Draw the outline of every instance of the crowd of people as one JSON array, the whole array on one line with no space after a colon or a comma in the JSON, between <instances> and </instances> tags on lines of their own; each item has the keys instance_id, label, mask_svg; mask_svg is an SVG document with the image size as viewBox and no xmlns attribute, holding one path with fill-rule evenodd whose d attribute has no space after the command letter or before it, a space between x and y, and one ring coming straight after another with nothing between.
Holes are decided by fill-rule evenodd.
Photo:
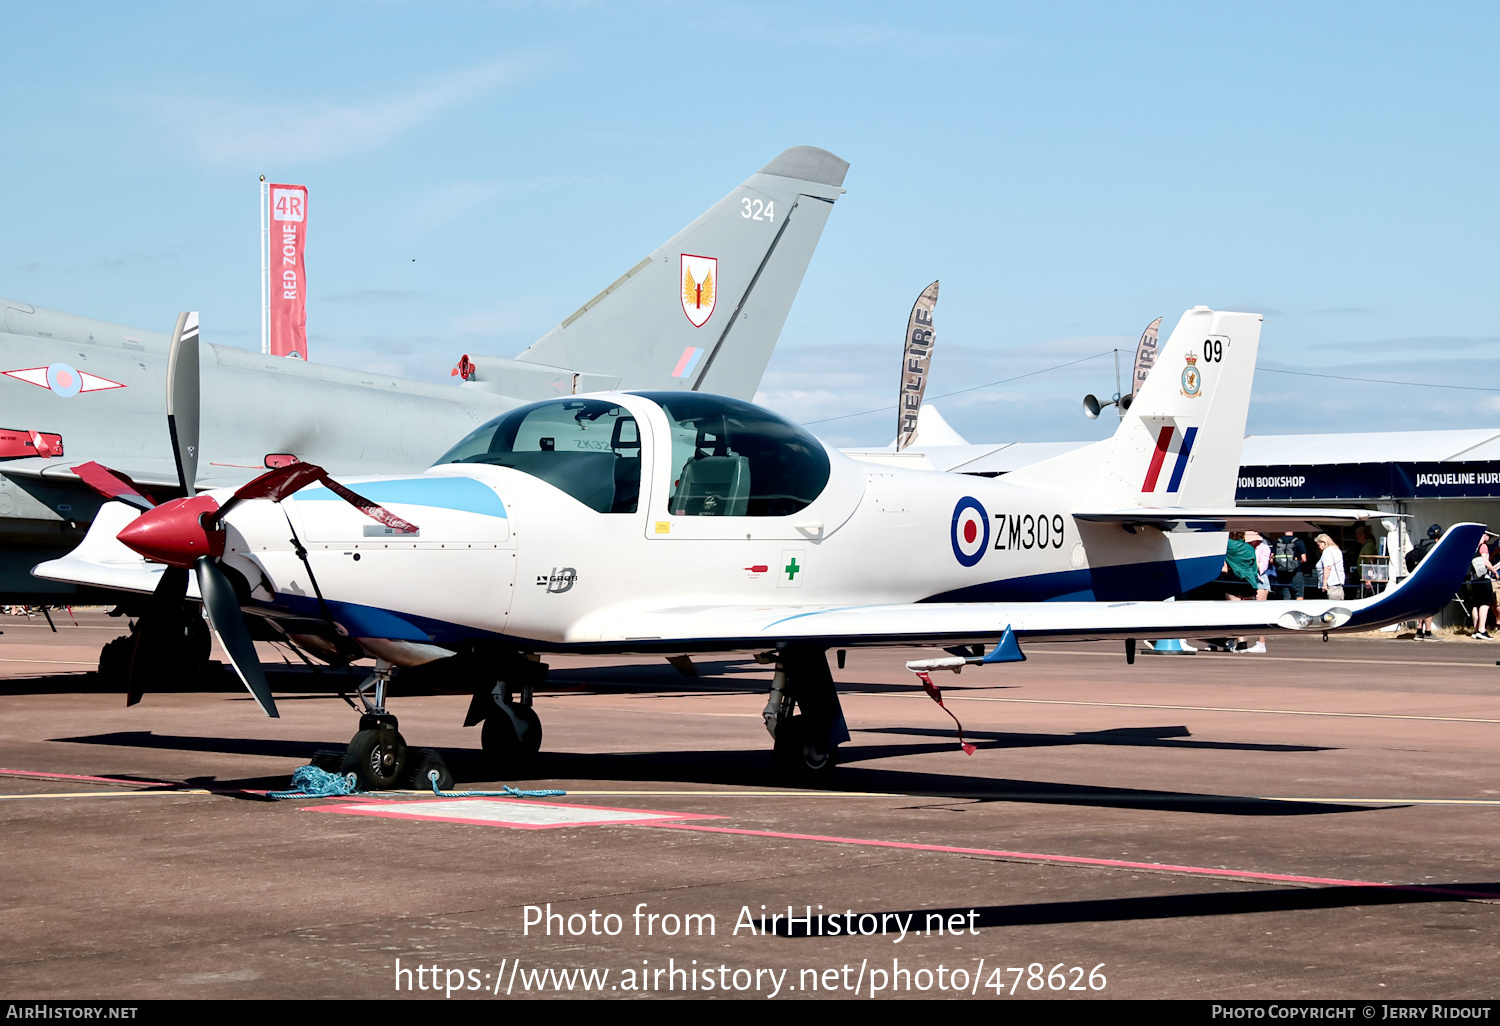
<instances>
[{"instance_id":1,"label":"crowd of people","mask_svg":"<svg viewBox=\"0 0 1500 1026\"><path fill-rule=\"evenodd\" d=\"M1361 572L1361 565L1387 565L1372 534L1364 525L1355 529L1355 546L1347 553L1329 534L1319 533L1310 540L1318 552L1315 557L1304 538L1289 530L1268 540L1255 531L1231 532L1219 584L1226 600L1267 600L1273 592L1278 600L1301 600L1311 591L1335 601L1360 597L1366 583L1377 589L1383 585L1379 581L1367 582ZM1467 611L1471 638L1491 641L1490 626L1500 626L1500 535L1485 533L1472 559L1468 578L1458 596ZM1405 556L1406 571L1411 572L1442 535L1442 526L1433 523ZM1246 638L1211 641L1210 649L1255 653L1265 652L1264 637L1251 646ZM1414 636L1418 641L1434 638L1433 617L1418 620Z\"/></svg>"},{"instance_id":2,"label":"crowd of people","mask_svg":"<svg viewBox=\"0 0 1500 1026\"><path fill-rule=\"evenodd\" d=\"M1362 525L1355 530L1356 549L1348 560L1342 547L1328 533L1319 533L1311 539L1318 552L1315 558L1305 540L1290 530L1268 539L1254 530L1230 532L1221 579L1225 599L1266 601L1274 591L1278 600L1302 600L1310 590L1323 592L1328 599L1342 601L1347 592L1358 598L1362 584L1360 564L1380 559L1379 546L1370 530ZM1267 651L1263 635L1251 645L1247 638L1217 640L1209 644L1210 649L1256 654Z\"/></svg>"}]
</instances>

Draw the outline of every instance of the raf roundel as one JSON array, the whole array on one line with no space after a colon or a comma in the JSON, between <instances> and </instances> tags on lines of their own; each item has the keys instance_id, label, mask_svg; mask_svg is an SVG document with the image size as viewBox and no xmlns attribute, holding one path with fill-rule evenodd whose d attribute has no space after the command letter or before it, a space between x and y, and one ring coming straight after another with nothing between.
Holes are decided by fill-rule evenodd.
<instances>
[{"instance_id":1,"label":"raf roundel","mask_svg":"<svg viewBox=\"0 0 1500 1026\"><path fill-rule=\"evenodd\" d=\"M966 495L957 502L953 514L950 537L955 558L962 566L972 567L982 559L990 541L990 528L988 514L978 500Z\"/></svg>"},{"instance_id":2,"label":"raf roundel","mask_svg":"<svg viewBox=\"0 0 1500 1026\"><path fill-rule=\"evenodd\" d=\"M64 363L53 363L47 369L46 376L48 387L55 393L63 397L71 397L78 394L82 390L83 382L82 375L73 367Z\"/></svg>"}]
</instances>

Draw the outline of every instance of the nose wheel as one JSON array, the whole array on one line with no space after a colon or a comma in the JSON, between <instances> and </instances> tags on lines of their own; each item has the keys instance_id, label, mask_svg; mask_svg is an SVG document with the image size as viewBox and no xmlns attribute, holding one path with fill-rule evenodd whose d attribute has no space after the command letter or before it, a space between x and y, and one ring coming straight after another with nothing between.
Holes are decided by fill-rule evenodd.
<instances>
[{"instance_id":1,"label":"nose wheel","mask_svg":"<svg viewBox=\"0 0 1500 1026\"><path fill-rule=\"evenodd\" d=\"M361 728L354 736L347 748L344 761L344 772L354 772L363 790L391 790L402 784L406 774L409 749L404 739L396 728L396 717L387 715L367 715L361 717Z\"/></svg>"}]
</instances>

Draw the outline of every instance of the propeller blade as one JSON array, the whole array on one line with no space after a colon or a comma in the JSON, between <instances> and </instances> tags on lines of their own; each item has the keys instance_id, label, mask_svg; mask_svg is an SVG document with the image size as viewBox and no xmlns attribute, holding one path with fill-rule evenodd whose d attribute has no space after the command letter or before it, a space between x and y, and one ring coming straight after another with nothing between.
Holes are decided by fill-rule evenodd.
<instances>
[{"instance_id":1,"label":"propeller blade","mask_svg":"<svg viewBox=\"0 0 1500 1026\"><path fill-rule=\"evenodd\" d=\"M250 693L269 718L280 718L239 605L239 600L232 585L211 557L203 556L196 561L195 569L210 627L229 657L236 672Z\"/></svg>"},{"instance_id":2,"label":"propeller blade","mask_svg":"<svg viewBox=\"0 0 1500 1026\"><path fill-rule=\"evenodd\" d=\"M130 478L112 471L98 463L92 461L73 468L74 474L87 485L102 495L109 499L123 502L143 511L154 508L154 504L141 493Z\"/></svg>"},{"instance_id":3,"label":"propeller blade","mask_svg":"<svg viewBox=\"0 0 1500 1026\"><path fill-rule=\"evenodd\" d=\"M169 428L180 485L187 497L194 496L199 450L200 393L198 313L185 311L179 315L173 335L168 363L166 404Z\"/></svg>"}]
</instances>

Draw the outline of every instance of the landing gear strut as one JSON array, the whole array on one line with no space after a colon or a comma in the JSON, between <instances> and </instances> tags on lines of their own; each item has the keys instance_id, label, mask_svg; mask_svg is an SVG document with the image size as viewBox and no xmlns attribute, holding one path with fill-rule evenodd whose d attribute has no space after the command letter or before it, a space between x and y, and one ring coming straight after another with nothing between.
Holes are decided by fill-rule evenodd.
<instances>
[{"instance_id":1,"label":"landing gear strut","mask_svg":"<svg viewBox=\"0 0 1500 1026\"><path fill-rule=\"evenodd\" d=\"M397 718L385 708L386 690L395 671L391 664L378 660L375 672L357 687L356 691L364 710L360 718L360 728L344 750L323 750L313 753L312 764L320 769L341 774L354 774L359 790L428 789L450 790L456 782L438 751L431 749L409 747L399 732Z\"/></svg>"},{"instance_id":2,"label":"landing gear strut","mask_svg":"<svg viewBox=\"0 0 1500 1026\"><path fill-rule=\"evenodd\" d=\"M513 654L501 661L498 671L499 681L486 674L485 683L476 689L464 724L469 727L482 721L481 745L492 770L503 776L513 776L529 768L540 749L543 734L541 721L532 706L534 688L544 682L548 671L546 664Z\"/></svg>"},{"instance_id":3,"label":"landing gear strut","mask_svg":"<svg viewBox=\"0 0 1500 1026\"><path fill-rule=\"evenodd\" d=\"M343 772L353 772L364 790L387 790L397 787L402 781L407 768L408 748L398 729L398 719L385 709L386 692L392 672L392 665L378 660L375 672L358 687L357 694L365 710L360 719L360 728L348 745L341 768Z\"/></svg>"},{"instance_id":4,"label":"landing gear strut","mask_svg":"<svg viewBox=\"0 0 1500 1026\"><path fill-rule=\"evenodd\" d=\"M763 714L767 728L774 740L774 761L778 775L794 783L815 783L826 778L835 764L837 746L850 739L824 651L815 647L793 646L780 652L768 702Z\"/></svg>"}]
</instances>

